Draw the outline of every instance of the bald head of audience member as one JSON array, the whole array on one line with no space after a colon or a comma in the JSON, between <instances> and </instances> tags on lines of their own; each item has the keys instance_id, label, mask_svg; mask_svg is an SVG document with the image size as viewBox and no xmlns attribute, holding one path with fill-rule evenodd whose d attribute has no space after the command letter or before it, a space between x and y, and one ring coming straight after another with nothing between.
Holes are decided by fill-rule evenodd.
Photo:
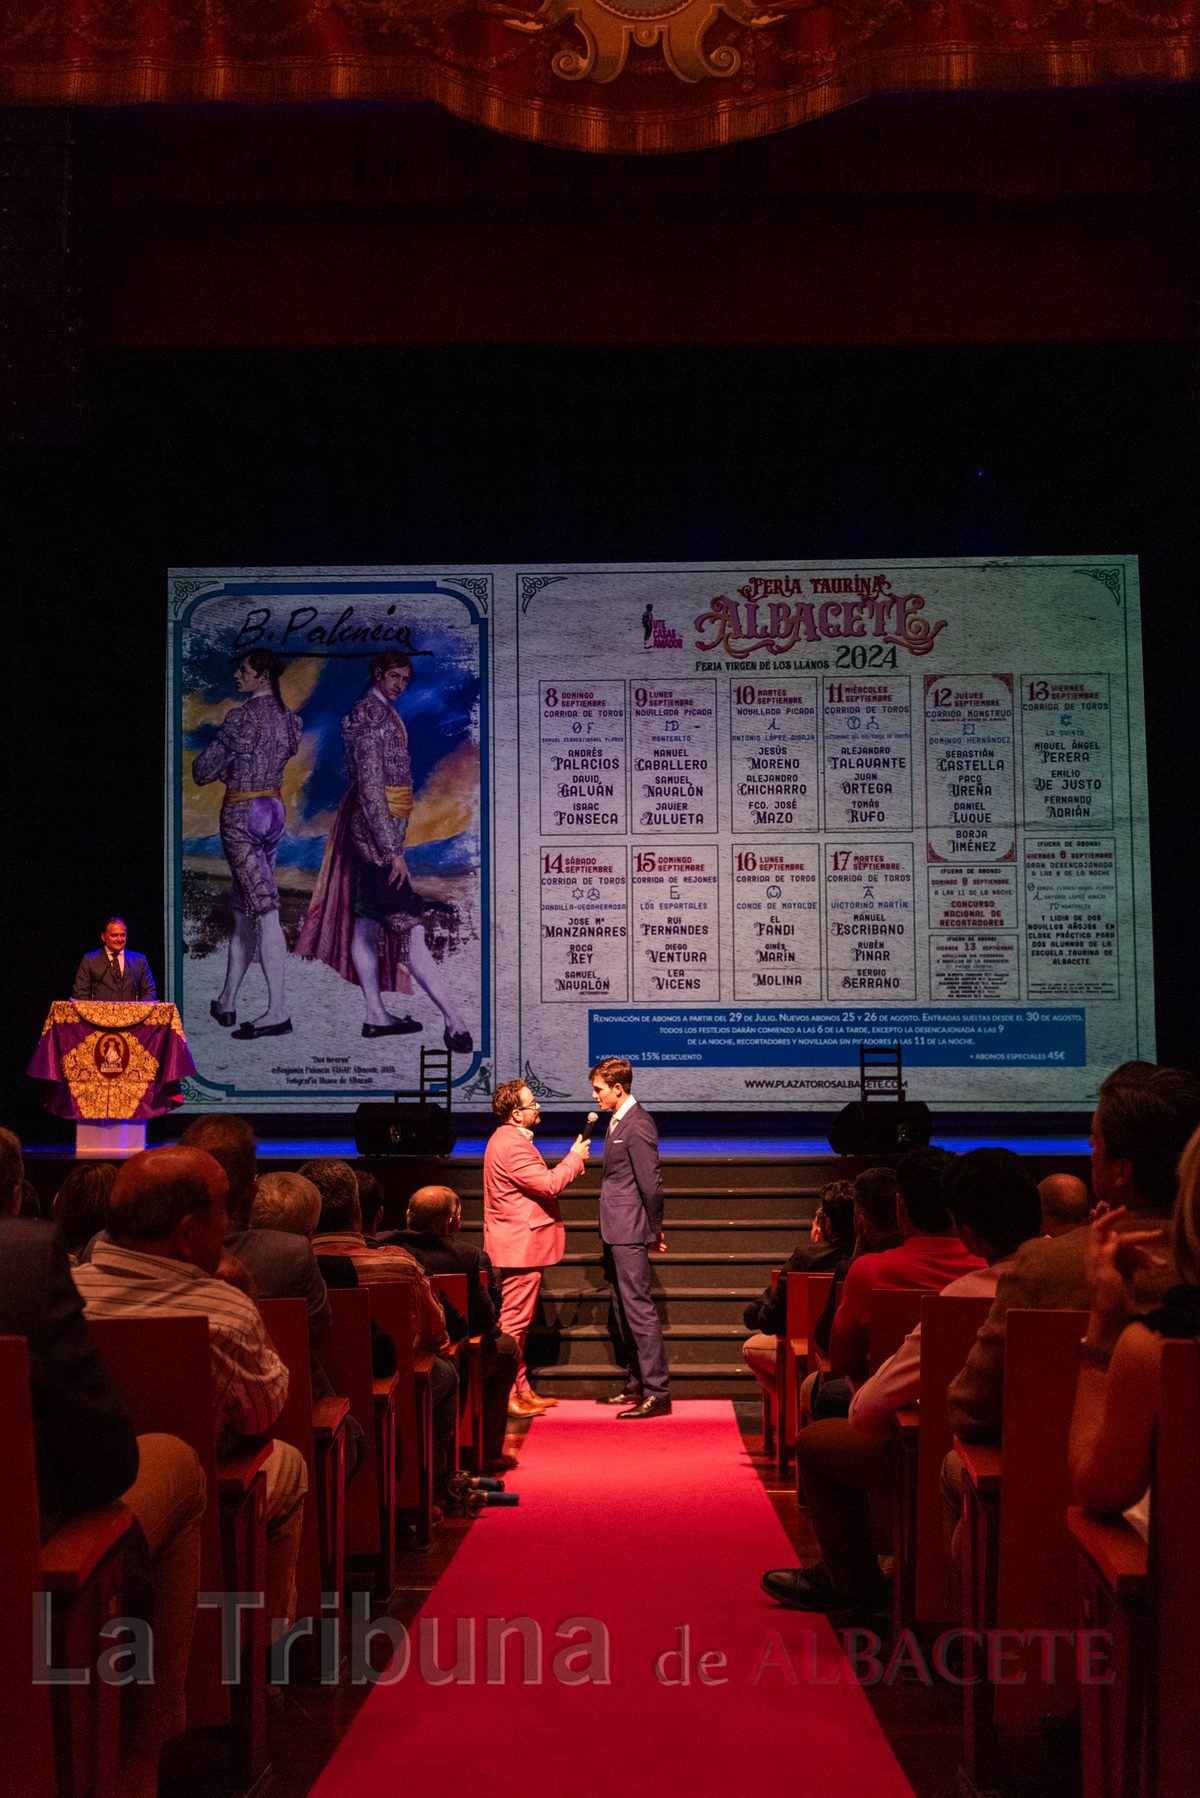
<instances>
[{"instance_id":1,"label":"bald head of audience member","mask_svg":"<svg viewBox=\"0 0 1200 1798\"><path fill-rule=\"evenodd\" d=\"M115 1245L147 1255L188 1263L211 1275L217 1273L227 1227L226 1198L228 1183L224 1170L211 1154L192 1147L174 1146L155 1149L131 1157L122 1164L108 1198L108 1233Z\"/></svg>"},{"instance_id":2,"label":"bald head of audience member","mask_svg":"<svg viewBox=\"0 0 1200 1798\"><path fill-rule=\"evenodd\" d=\"M1038 1184L1044 1235L1050 1237L1064 1235L1088 1222L1092 1206L1092 1197L1084 1181L1075 1175L1060 1173L1048 1176Z\"/></svg>"},{"instance_id":3,"label":"bald head of audience member","mask_svg":"<svg viewBox=\"0 0 1200 1798\"><path fill-rule=\"evenodd\" d=\"M322 1209L322 1196L313 1182L297 1172L281 1171L262 1176L258 1179L248 1221L252 1228L288 1233L311 1237L316 1228Z\"/></svg>"},{"instance_id":4,"label":"bald head of audience member","mask_svg":"<svg viewBox=\"0 0 1200 1798\"><path fill-rule=\"evenodd\" d=\"M461 1201L458 1195L446 1186L429 1185L419 1189L410 1196L407 1214L409 1231L439 1236L459 1234Z\"/></svg>"},{"instance_id":5,"label":"bald head of audience member","mask_svg":"<svg viewBox=\"0 0 1200 1798\"><path fill-rule=\"evenodd\" d=\"M342 1232L362 1233L362 1218L357 1179L354 1171L346 1161L335 1158L319 1158L305 1163L299 1172L316 1186L321 1196L322 1206L316 1233L320 1235Z\"/></svg>"},{"instance_id":6,"label":"bald head of audience member","mask_svg":"<svg viewBox=\"0 0 1200 1798\"><path fill-rule=\"evenodd\" d=\"M180 1146L203 1150L220 1164L228 1179L227 1210L232 1227L245 1228L248 1222L257 1175L257 1141L253 1130L246 1120L235 1115L203 1114L192 1121L180 1138Z\"/></svg>"}]
</instances>

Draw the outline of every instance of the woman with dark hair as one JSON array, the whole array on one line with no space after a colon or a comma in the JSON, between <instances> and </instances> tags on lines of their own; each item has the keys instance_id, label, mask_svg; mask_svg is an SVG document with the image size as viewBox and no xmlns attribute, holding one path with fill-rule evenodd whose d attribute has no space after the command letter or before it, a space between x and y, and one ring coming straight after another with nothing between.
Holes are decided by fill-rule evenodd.
<instances>
[{"instance_id":1,"label":"woman with dark hair","mask_svg":"<svg viewBox=\"0 0 1200 1798\"><path fill-rule=\"evenodd\" d=\"M414 978L443 1014L445 1046L463 1054L473 1047L467 1024L430 953L421 924L425 904L411 884L403 850L413 806L412 774L406 727L394 707L414 676L411 658L391 648L370 660L370 686L341 723L350 785L340 805L299 941L298 954L321 960L362 989L366 1014L361 1035L370 1038L419 1032L423 1026L411 1016L396 1018L382 1004L381 990L411 993Z\"/></svg>"},{"instance_id":2,"label":"woman with dark hair","mask_svg":"<svg viewBox=\"0 0 1200 1798\"><path fill-rule=\"evenodd\" d=\"M220 779L226 786L220 817L220 836L232 878L234 931L229 944L226 979L220 996L210 1004L211 1014L223 1028L236 1024L236 998L247 969L258 955L269 991L266 1012L232 1032L238 1041L292 1033L285 992L286 946L279 915L280 899L274 876L276 853L286 822L280 782L287 763L296 752L303 728L299 716L285 708L278 685L285 662L272 651L253 648L239 663L233 680L247 703L228 712L214 740L195 759L191 776L198 787Z\"/></svg>"}]
</instances>

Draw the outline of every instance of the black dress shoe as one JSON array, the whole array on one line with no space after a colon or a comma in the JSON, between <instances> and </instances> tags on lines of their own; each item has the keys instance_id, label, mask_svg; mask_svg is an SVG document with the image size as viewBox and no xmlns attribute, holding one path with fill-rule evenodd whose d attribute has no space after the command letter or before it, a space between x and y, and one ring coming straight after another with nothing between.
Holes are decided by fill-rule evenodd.
<instances>
[{"instance_id":1,"label":"black dress shoe","mask_svg":"<svg viewBox=\"0 0 1200 1798\"><path fill-rule=\"evenodd\" d=\"M254 1040L259 1038L276 1037L292 1033L293 1029L292 1021L288 1019L278 1024L262 1026L247 1023L232 1032L232 1038L238 1040Z\"/></svg>"},{"instance_id":2,"label":"black dress shoe","mask_svg":"<svg viewBox=\"0 0 1200 1798\"><path fill-rule=\"evenodd\" d=\"M672 1410L671 1400L666 1396L644 1396L632 1409L618 1412L617 1416L618 1420L636 1420L670 1414Z\"/></svg>"},{"instance_id":3,"label":"black dress shoe","mask_svg":"<svg viewBox=\"0 0 1200 1798\"><path fill-rule=\"evenodd\" d=\"M469 1032L463 1031L452 1035L447 1027L442 1035L446 1049L456 1053L471 1053L473 1046L472 1038Z\"/></svg>"},{"instance_id":4,"label":"black dress shoe","mask_svg":"<svg viewBox=\"0 0 1200 1798\"><path fill-rule=\"evenodd\" d=\"M372 1038L420 1032L424 1027L409 1015L381 1026L368 1023L362 1025L362 1037Z\"/></svg>"},{"instance_id":5,"label":"black dress shoe","mask_svg":"<svg viewBox=\"0 0 1200 1798\"><path fill-rule=\"evenodd\" d=\"M858 1616L871 1616L886 1608L889 1596L887 1583L881 1575L860 1591L846 1592L836 1588L829 1570L822 1561L807 1569L791 1568L767 1571L761 1579L761 1589L786 1608L819 1613L849 1611Z\"/></svg>"},{"instance_id":6,"label":"black dress shoe","mask_svg":"<svg viewBox=\"0 0 1200 1798\"><path fill-rule=\"evenodd\" d=\"M596 1400L597 1404L606 1406L619 1405L635 1406L642 1401L644 1395L640 1392L635 1392L626 1390L618 1394L606 1396Z\"/></svg>"},{"instance_id":7,"label":"black dress shoe","mask_svg":"<svg viewBox=\"0 0 1200 1798\"><path fill-rule=\"evenodd\" d=\"M210 1014L224 1029L236 1024L236 1011L223 1011L219 1009L218 1002L214 1000L210 1004Z\"/></svg>"}]
</instances>

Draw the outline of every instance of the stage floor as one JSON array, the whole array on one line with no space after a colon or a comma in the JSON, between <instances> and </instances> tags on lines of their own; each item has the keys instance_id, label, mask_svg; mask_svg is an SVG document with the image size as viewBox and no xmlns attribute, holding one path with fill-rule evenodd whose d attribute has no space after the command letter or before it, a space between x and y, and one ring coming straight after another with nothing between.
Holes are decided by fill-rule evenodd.
<instances>
[{"instance_id":1,"label":"stage floor","mask_svg":"<svg viewBox=\"0 0 1200 1798\"><path fill-rule=\"evenodd\" d=\"M671 1135L660 1140L660 1154L663 1159L711 1157L719 1159L836 1159L825 1137L779 1134L752 1136ZM1086 1136L1028 1136L986 1135L954 1136L939 1133L934 1140L938 1145L961 1153L979 1147L1005 1147L1024 1156L1088 1155L1090 1149ZM318 1157L357 1158L353 1137L332 1136L322 1137L259 1139L259 1161L308 1159ZM484 1137L462 1137L453 1152L453 1159L482 1158L487 1143ZM570 1148L573 1138L539 1134L535 1139L542 1155L561 1156ZM70 1156L70 1146L25 1146L25 1156ZM593 1138L598 1151L600 1139Z\"/></svg>"}]
</instances>

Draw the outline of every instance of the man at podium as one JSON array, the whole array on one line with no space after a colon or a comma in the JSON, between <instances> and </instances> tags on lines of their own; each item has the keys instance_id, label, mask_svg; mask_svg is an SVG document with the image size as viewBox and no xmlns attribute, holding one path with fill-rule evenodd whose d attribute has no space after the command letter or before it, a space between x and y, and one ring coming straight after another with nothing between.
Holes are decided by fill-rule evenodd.
<instances>
[{"instance_id":1,"label":"man at podium","mask_svg":"<svg viewBox=\"0 0 1200 1798\"><path fill-rule=\"evenodd\" d=\"M76 1000L120 1001L156 1001L156 988L145 956L126 950L126 925L118 917L109 918L101 937L102 948L84 956L78 967L71 996Z\"/></svg>"}]
</instances>

